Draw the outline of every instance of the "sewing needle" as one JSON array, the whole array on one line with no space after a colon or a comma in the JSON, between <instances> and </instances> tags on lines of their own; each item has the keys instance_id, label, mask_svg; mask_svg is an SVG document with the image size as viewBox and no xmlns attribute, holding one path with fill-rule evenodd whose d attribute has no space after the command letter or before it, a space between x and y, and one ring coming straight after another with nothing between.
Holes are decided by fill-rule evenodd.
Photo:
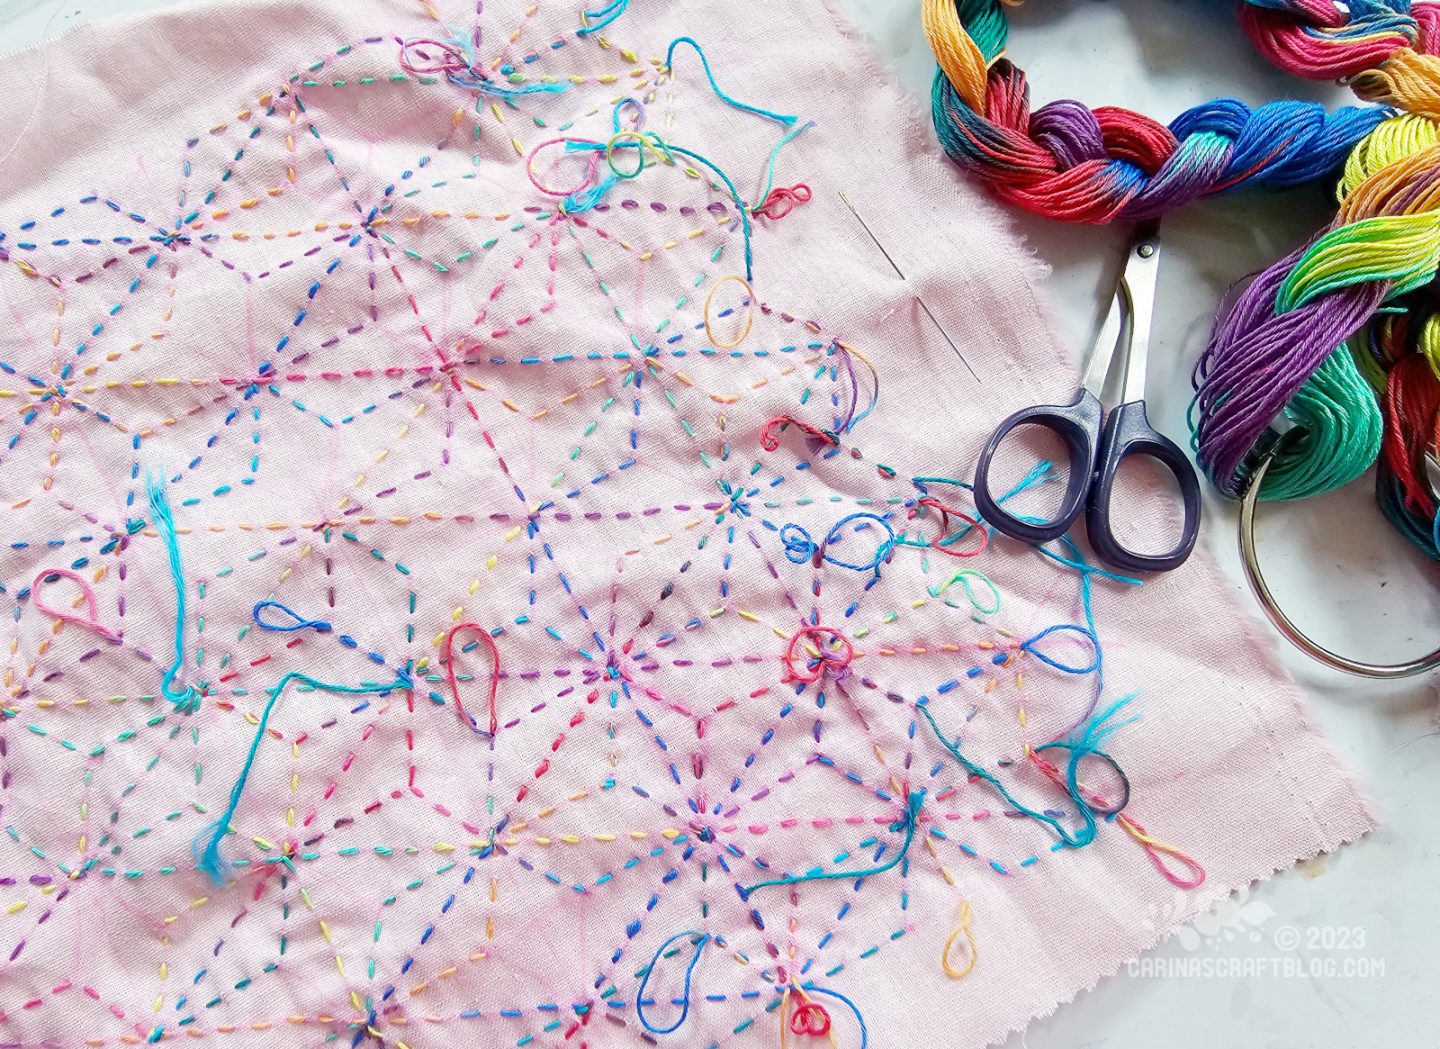
<instances>
[{"instance_id":1,"label":"sewing needle","mask_svg":"<svg viewBox=\"0 0 1440 1049\"><path fill-rule=\"evenodd\" d=\"M902 281L909 281L886 249L855 208L843 191L838 194L842 201ZM962 363L978 383L978 377L955 342L920 296L915 294L914 299L962 362Z\"/></svg>"}]
</instances>

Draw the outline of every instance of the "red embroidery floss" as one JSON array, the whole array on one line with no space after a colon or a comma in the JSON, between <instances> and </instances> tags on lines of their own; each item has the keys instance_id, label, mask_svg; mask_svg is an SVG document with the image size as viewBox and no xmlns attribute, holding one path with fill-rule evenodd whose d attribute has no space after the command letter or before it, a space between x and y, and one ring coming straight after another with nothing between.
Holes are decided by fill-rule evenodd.
<instances>
[{"instance_id":1,"label":"red embroidery floss","mask_svg":"<svg viewBox=\"0 0 1440 1049\"><path fill-rule=\"evenodd\" d=\"M779 440L775 433L791 425L798 427L811 437L828 445L838 445L839 441L835 435L786 415L776 417L766 422L760 431L759 442L762 448L767 451L776 451L779 447Z\"/></svg>"},{"instance_id":2,"label":"red embroidery floss","mask_svg":"<svg viewBox=\"0 0 1440 1049\"><path fill-rule=\"evenodd\" d=\"M990 535L978 520L959 510L941 503L932 497L925 497L917 501L917 507L928 507L937 510L941 515L941 525L940 536L930 544L930 548L953 557L966 558L977 556L987 548ZM979 537L978 545L974 549L961 551L952 549L944 543L949 527L949 517L952 514L964 520ZM909 515L913 519L917 511L913 509Z\"/></svg>"},{"instance_id":3,"label":"red embroidery floss","mask_svg":"<svg viewBox=\"0 0 1440 1049\"><path fill-rule=\"evenodd\" d=\"M489 733L493 738L498 732L497 694L500 671L500 657L497 646L488 631L477 623L467 622L456 625L446 635L442 645L442 656L446 665L447 682L462 722L475 729L474 719L465 712L460 696L452 650L455 634L465 630L470 630L489 647L494 665L489 695Z\"/></svg>"},{"instance_id":4,"label":"red embroidery floss","mask_svg":"<svg viewBox=\"0 0 1440 1049\"><path fill-rule=\"evenodd\" d=\"M834 628L816 624L808 624L803 626L792 635L782 659L786 668L784 680L811 683L819 681L827 669L842 671L848 667L854 657L853 645L843 634ZM813 668L807 665L798 670L795 665L797 647L805 638L815 638L814 649L819 652L818 660ZM839 652L828 649L824 640L827 636L843 647Z\"/></svg>"}]
</instances>

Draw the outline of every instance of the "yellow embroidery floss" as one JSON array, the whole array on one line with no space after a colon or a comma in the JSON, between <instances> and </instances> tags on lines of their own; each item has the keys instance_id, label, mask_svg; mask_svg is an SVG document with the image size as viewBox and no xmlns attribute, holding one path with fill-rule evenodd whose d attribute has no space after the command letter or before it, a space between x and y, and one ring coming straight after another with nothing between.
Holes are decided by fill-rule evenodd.
<instances>
[{"instance_id":1,"label":"yellow embroidery floss","mask_svg":"<svg viewBox=\"0 0 1440 1049\"><path fill-rule=\"evenodd\" d=\"M946 976L956 980L963 979L973 971L978 960L978 947L970 927L972 912L971 906L968 900L963 900L960 905L957 924L948 937L942 951L942 965ZM963 966L954 966L951 961L951 954L956 942L963 935L968 947L968 958Z\"/></svg>"},{"instance_id":2,"label":"yellow embroidery floss","mask_svg":"<svg viewBox=\"0 0 1440 1049\"><path fill-rule=\"evenodd\" d=\"M755 306L755 294L749 281L737 274L732 274L723 278L712 287L706 298L704 310L704 329L707 337L715 348L725 350L732 349L742 344L748 336L753 325ZM721 343L713 333L711 325L711 316L713 300L716 292L730 282L736 282L745 289L747 296L745 304L747 312L745 324L738 338L728 343Z\"/></svg>"}]
</instances>

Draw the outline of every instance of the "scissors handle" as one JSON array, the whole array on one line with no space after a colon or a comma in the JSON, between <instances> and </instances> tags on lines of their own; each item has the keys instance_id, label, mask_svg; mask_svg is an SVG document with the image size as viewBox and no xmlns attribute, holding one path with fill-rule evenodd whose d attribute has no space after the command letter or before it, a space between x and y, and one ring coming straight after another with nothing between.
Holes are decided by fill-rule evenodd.
<instances>
[{"instance_id":1,"label":"scissors handle","mask_svg":"<svg viewBox=\"0 0 1440 1049\"><path fill-rule=\"evenodd\" d=\"M1091 545L1102 560L1114 567L1131 571L1162 572L1175 570L1189 558L1198 537L1201 513L1201 496L1197 475L1188 458L1174 442L1154 429L1149 423L1143 399L1112 408L1106 421L1097 472L1091 489L1087 515L1087 529ZM1179 488L1183 516L1181 537L1171 551L1155 554L1138 553L1124 546L1115 536L1111 520L1112 498L1118 472L1125 459L1138 456L1153 459L1170 470Z\"/></svg>"},{"instance_id":2,"label":"scissors handle","mask_svg":"<svg viewBox=\"0 0 1440 1049\"><path fill-rule=\"evenodd\" d=\"M1085 507L1100 448L1102 406L1097 396L1083 388L1068 405L1039 405L1017 411L1001 422L982 451L976 468L974 492L975 503L984 520L1005 535L1034 544L1049 542L1066 533L1078 518ZM1005 439L1018 428L1027 424L1047 429L1065 442L1069 456L1067 487L1063 502L1056 515L1046 521L1025 521L1004 509L990 489L989 472L993 456Z\"/></svg>"}]
</instances>

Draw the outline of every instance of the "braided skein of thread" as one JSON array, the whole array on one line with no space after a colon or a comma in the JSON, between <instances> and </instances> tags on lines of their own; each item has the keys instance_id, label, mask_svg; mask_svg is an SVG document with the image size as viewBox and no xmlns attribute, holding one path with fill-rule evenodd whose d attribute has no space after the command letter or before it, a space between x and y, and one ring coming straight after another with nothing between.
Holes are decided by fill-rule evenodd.
<instances>
[{"instance_id":1,"label":"braided skein of thread","mask_svg":"<svg viewBox=\"0 0 1440 1049\"><path fill-rule=\"evenodd\" d=\"M1428 54L1427 41L1440 40L1440 3L1424 0L1351 0L1345 6L1329 0L1249 0L1241 6L1241 25L1254 44L1276 66L1306 79L1348 81L1359 97L1431 118L1440 117L1440 80L1437 57Z\"/></svg>"},{"instance_id":2,"label":"braided skein of thread","mask_svg":"<svg viewBox=\"0 0 1440 1049\"><path fill-rule=\"evenodd\" d=\"M939 66L931 92L934 121L941 144L952 158L977 174L998 198L1036 213L1065 221L1096 223L1154 218L1199 198L1248 185L1291 186L1324 177L1336 170L1351 148L1387 116L1380 108L1343 107L1331 114L1315 103L1279 100L1253 109L1237 99L1219 99L1188 110L1167 125L1118 106L1092 109L1074 100L1054 101L1031 113L1026 74L1003 56L1009 29L1004 9L1020 0L922 0L922 20ZM1382 38L1395 46L1384 54L1397 55L1409 38L1398 28ZM1270 8L1282 0L1250 0ZM1311 0L1294 0L1294 6L1311 7Z\"/></svg>"},{"instance_id":3,"label":"braided skein of thread","mask_svg":"<svg viewBox=\"0 0 1440 1049\"><path fill-rule=\"evenodd\" d=\"M1347 164L1340 190L1343 200L1369 173L1435 146L1440 139L1440 58L1429 53L1440 41L1440 3L1404 0L1359 0L1343 8L1316 0L1253 0L1242 12L1242 25L1255 44L1274 64L1305 78L1345 78L1360 97L1397 107L1407 113L1380 126L1357 146ZM1385 425L1383 454L1377 466L1377 497L1383 512L1396 528L1430 556L1440 558L1437 542L1434 454L1427 454L1439 438L1433 377L1440 376L1440 324L1434 283L1428 289L1388 303L1353 339L1356 363L1381 396ZM1431 376L1409 358L1414 353L1428 361Z\"/></svg>"},{"instance_id":4,"label":"braided skein of thread","mask_svg":"<svg viewBox=\"0 0 1440 1049\"><path fill-rule=\"evenodd\" d=\"M1372 142L1365 161L1376 168L1348 191L1328 231L1259 275L1215 330L1197 366L1194 442L1200 464L1225 495L1239 496L1248 483L1247 464L1272 422L1283 412L1305 432L1287 444L1266 477L1263 498L1298 498L1343 485L1368 469L1381 448L1380 408L1347 343L1365 330L1381 307L1402 308L1405 295L1433 281L1440 263L1440 146L1431 145L1397 156ZM1386 364L1370 353L1366 370L1383 370Z\"/></svg>"},{"instance_id":5,"label":"braided skein of thread","mask_svg":"<svg viewBox=\"0 0 1440 1049\"><path fill-rule=\"evenodd\" d=\"M1402 110L1343 108L1328 116L1315 105L1280 102L1252 110L1226 99L1188 111L1166 128L1130 112L1057 101L1030 115L1024 75L1002 56L1008 29L1001 0L923 0L926 29L940 65L933 93L937 132L950 155L976 171L998 197L1040 213L1070 221L1149 218L1200 196L1246 184L1283 185L1323 176L1348 151L1339 191L1341 212L1324 233L1259 276L1218 324L1196 370L1192 424L1197 459L1222 492L1236 498L1244 492L1256 454L1276 438L1271 426L1282 414L1301 429L1280 448L1261 493L1264 498L1298 498L1338 487L1367 470L1388 442L1377 481L1381 507L1400 530L1433 556L1439 555L1426 450L1436 439L1425 376L1418 365L1398 365L1418 353L1440 377L1440 318L1433 284L1440 255L1436 121L1440 119L1440 58L1428 53L1440 40L1440 3L1428 0L1241 0L1239 22L1270 62L1303 78L1346 80L1360 98Z\"/></svg>"},{"instance_id":6,"label":"braided skein of thread","mask_svg":"<svg viewBox=\"0 0 1440 1049\"><path fill-rule=\"evenodd\" d=\"M1436 413L1440 413L1440 384L1423 357L1413 354L1400 360L1391 370L1385 390L1385 434L1376 476L1377 499L1384 515L1398 531L1433 559L1440 560L1435 524L1440 507L1430 471L1436 464L1430 448L1440 434Z\"/></svg>"}]
</instances>

